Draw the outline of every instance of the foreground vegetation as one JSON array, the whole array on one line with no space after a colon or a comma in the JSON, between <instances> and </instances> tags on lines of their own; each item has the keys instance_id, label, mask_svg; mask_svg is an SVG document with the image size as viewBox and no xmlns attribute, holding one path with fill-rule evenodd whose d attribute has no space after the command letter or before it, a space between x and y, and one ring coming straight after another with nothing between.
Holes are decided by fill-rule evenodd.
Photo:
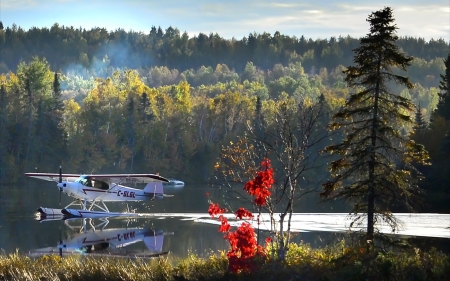
<instances>
[{"instance_id":1,"label":"foreground vegetation","mask_svg":"<svg viewBox=\"0 0 450 281\"><path fill-rule=\"evenodd\" d=\"M170 256L149 260L104 257L72 256L61 258L56 255L32 258L18 254L0 255L0 280L364 280L368 279L373 280L450 280L450 260L448 256L435 249L425 252L415 248L399 251L377 252L370 256L366 255L364 248L357 247L345 248L341 242L334 246L316 249L304 244L291 244L285 262L280 262L269 254L266 259L262 259L258 261L253 272L232 274L227 271L228 261L225 253L214 254L205 259L192 255L182 260L178 260Z\"/></svg>"}]
</instances>

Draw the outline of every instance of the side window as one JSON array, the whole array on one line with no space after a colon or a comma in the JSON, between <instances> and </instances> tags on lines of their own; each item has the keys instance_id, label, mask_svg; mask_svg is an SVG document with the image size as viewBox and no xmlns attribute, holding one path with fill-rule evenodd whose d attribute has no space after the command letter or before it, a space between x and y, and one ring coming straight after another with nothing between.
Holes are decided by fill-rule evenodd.
<instances>
[{"instance_id":1,"label":"side window","mask_svg":"<svg viewBox=\"0 0 450 281\"><path fill-rule=\"evenodd\" d=\"M106 183L102 181L98 180L97 181L93 181L94 183L94 187L97 188L104 190L108 190L109 189L109 185Z\"/></svg>"},{"instance_id":2,"label":"side window","mask_svg":"<svg viewBox=\"0 0 450 281\"><path fill-rule=\"evenodd\" d=\"M80 182L81 184L88 187L92 187L91 179L89 178L83 178L85 179L81 179Z\"/></svg>"},{"instance_id":3,"label":"side window","mask_svg":"<svg viewBox=\"0 0 450 281\"><path fill-rule=\"evenodd\" d=\"M102 187L102 182L97 180L96 181L92 181L94 182L93 186L96 188L97 188L101 189Z\"/></svg>"}]
</instances>

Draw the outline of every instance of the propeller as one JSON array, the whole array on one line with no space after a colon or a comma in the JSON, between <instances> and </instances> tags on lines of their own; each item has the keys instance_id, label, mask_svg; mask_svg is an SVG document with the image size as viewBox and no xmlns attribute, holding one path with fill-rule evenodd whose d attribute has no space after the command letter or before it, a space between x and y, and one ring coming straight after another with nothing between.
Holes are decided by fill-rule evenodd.
<instances>
[{"instance_id":1,"label":"propeller","mask_svg":"<svg viewBox=\"0 0 450 281\"><path fill-rule=\"evenodd\" d=\"M59 172L59 182L61 185L62 181L62 168L60 165ZM59 195L59 205L61 205L61 199L62 189L63 191L62 187L59 187L60 192Z\"/></svg>"}]
</instances>

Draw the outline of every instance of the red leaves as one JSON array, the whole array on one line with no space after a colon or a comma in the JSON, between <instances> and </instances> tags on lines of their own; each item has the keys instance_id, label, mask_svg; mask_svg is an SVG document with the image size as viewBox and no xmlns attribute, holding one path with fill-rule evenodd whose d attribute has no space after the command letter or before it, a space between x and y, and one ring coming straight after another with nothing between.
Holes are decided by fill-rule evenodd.
<instances>
[{"instance_id":1,"label":"red leaves","mask_svg":"<svg viewBox=\"0 0 450 281\"><path fill-rule=\"evenodd\" d=\"M208 210L208 214L209 212L210 216L214 218L217 214L218 215L222 214L228 210L221 208L220 207L218 203L214 204L215 203L210 203L209 209Z\"/></svg>"},{"instance_id":2,"label":"red leaves","mask_svg":"<svg viewBox=\"0 0 450 281\"><path fill-rule=\"evenodd\" d=\"M240 219L251 219L253 218L253 214L249 211L241 207L241 208L237 209L239 210L235 212L236 217Z\"/></svg>"},{"instance_id":3,"label":"red leaves","mask_svg":"<svg viewBox=\"0 0 450 281\"><path fill-rule=\"evenodd\" d=\"M215 204L211 202L208 211L208 212L213 219L217 214L218 216L219 214L218 219L221 223L221 225L219 229L219 232L221 232L225 233L229 231L231 227L229 223L228 222L227 218L222 215L222 214L228 210L225 209L220 207L218 203Z\"/></svg>"},{"instance_id":4,"label":"red leaves","mask_svg":"<svg viewBox=\"0 0 450 281\"><path fill-rule=\"evenodd\" d=\"M228 210L220 208L219 204L210 202L208 212L212 218L218 215L218 220L222 223L219 228L219 232L225 233L224 238L229 241L231 248L227 254L229 262L229 271L234 272L246 271L245 272L256 270L255 260L255 256L265 256L265 252L263 247L257 244L256 235L251 224L247 222L242 223L235 232L230 232L231 226L227 218L223 214ZM244 189L251 195L255 197L254 201L257 206L265 206L267 199L271 194L271 189L274 182L273 177L273 169L268 158L264 158L261 164L261 169L257 174L255 178L245 184ZM254 217L251 212L243 208L239 208L235 213L236 218L241 219L253 219ZM266 241L266 246L272 241L269 237ZM209 192L207 196L209 199ZM259 224L259 215L258 222Z\"/></svg>"},{"instance_id":5,"label":"red leaves","mask_svg":"<svg viewBox=\"0 0 450 281\"><path fill-rule=\"evenodd\" d=\"M231 226L227 218L223 214L226 210L222 208L216 203L210 203L208 212L213 218L218 215L218 220L222 223L219 228L219 232L225 233L224 238L229 241L231 249L227 254L229 262L229 269L231 272L248 271L254 268L253 258L257 255L265 255L262 247L258 245L257 246L256 235L253 228L250 223L244 222L239 226L235 232L230 232ZM253 214L244 208L240 208L235 212L236 218L243 219L253 219Z\"/></svg>"},{"instance_id":6,"label":"red leaves","mask_svg":"<svg viewBox=\"0 0 450 281\"><path fill-rule=\"evenodd\" d=\"M244 189L251 195L255 197L254 201L256 205L261 206L265 206L267 199L271 194L270 190L274 182L273 177L273 168L271 167L270 160L266 158L264 158L261 164L261 170L258 172L256 177L245 184Z\"/></svg>"},{"instance_id":7,"label":"red leaves","mask_svg":"<svg viewBox=\"0 0 450 281\"><path fill-rule=\"evenodd\" d=\"M226 233L230 231L231 225L229 223L227 218L222 215L220 215L219 218L218 218L221 223L221 225L219 229L219 232Z\"/></svg>"},{"instance_id":8,"label":"red leaves","mask_svg":"<svg viewBox=\"0 0 450 281\"><path fill-rule=\"evenodd\" d=\"M259 250L262 248L257 245L256 238L253 227L247 222L243 222L238 228L236 232L232 232L228 233L228 239L230 243L231 249L227 254L229 261L229 271L234 272L245 271L247 272L252 270L255 268L254 261L255 254L264 254L264 252Z\"/></svg>"}]
</instances>

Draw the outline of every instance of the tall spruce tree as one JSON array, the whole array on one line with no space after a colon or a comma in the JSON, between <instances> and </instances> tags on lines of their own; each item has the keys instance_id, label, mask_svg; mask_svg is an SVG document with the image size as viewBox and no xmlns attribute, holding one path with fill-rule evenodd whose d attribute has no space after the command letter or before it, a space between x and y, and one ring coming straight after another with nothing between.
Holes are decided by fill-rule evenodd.
<instances>
[{"instance_id":1,"label":"tall spruce tree","mask_svg":"<svg viewBox=\"0 0 450 281\"><path fill-rule=\"evenodd\" d=\"M444 60L445 68L445 73L440 75L441 76L441 80L439 86L440 91L439 96L439 102L436 109L435 114L436 114L443 117L447 120L450 120L450 54L449 52L447 59Z\"/></svg>"},{"instance_id":2,"label":"tall spruce tree","mask_svg":"<svg viewBox=\"0 0 450 281\"><path fill-rule=\"evenodd\" d=\"M398 228L399 222L390 210L395 203L412 208L414 199L420 192L417 180L421 175L412 164L416 162L425 162L428 157L424 148L402 134L401 129L413 125L415 106L410 100L389 91L388 82L393 81L408 88L414 87L408 78L394 73L394 68L405 71L412 58L402 53L396 45L396 27L390 6L385 8L370 14L367 20L370 24L370 34L360 39L360 46L354 50L355 55L354 60L355 66L351 66L343 72L346 76L345 80L355 91L346 102L345 106L334 115L330 127L333 131L342 127L345 137L341 143L325 147L325 151L336 157L329 165L332 178L323 184L324 190L321 194L324 198L333 199L342 198L353 202L353 220L351 226L362 225L367 220L367 238L368 248L372 245L377 224L382 221L391 227L393 231Z\"/></svg>"},{"instance_id":3,"label":"tall spruce tree","mask_svg":"<svg viewBox=\"0 0 450 281\"><path fill-rule=\"evenodd\" d=\"M63 106L62 95L62 91L59 80L58 74L55 71L54 76L54 78L52 86L52 106L51 110L63 110L64 104Z\"/></svg>"},{"instance_id":4,"label":"tall spruce tree","mask_svg":"<svg viewBox=\"0 0 450 281\"><path fill-rule=\"evenodd\" d=\"M424 114L422 113L422 109L419 102L419 106L417 108L415 115L415 131L418 132L425 132L428 126L427 122L426 122Z\"/></svg>"}]
</instances>

